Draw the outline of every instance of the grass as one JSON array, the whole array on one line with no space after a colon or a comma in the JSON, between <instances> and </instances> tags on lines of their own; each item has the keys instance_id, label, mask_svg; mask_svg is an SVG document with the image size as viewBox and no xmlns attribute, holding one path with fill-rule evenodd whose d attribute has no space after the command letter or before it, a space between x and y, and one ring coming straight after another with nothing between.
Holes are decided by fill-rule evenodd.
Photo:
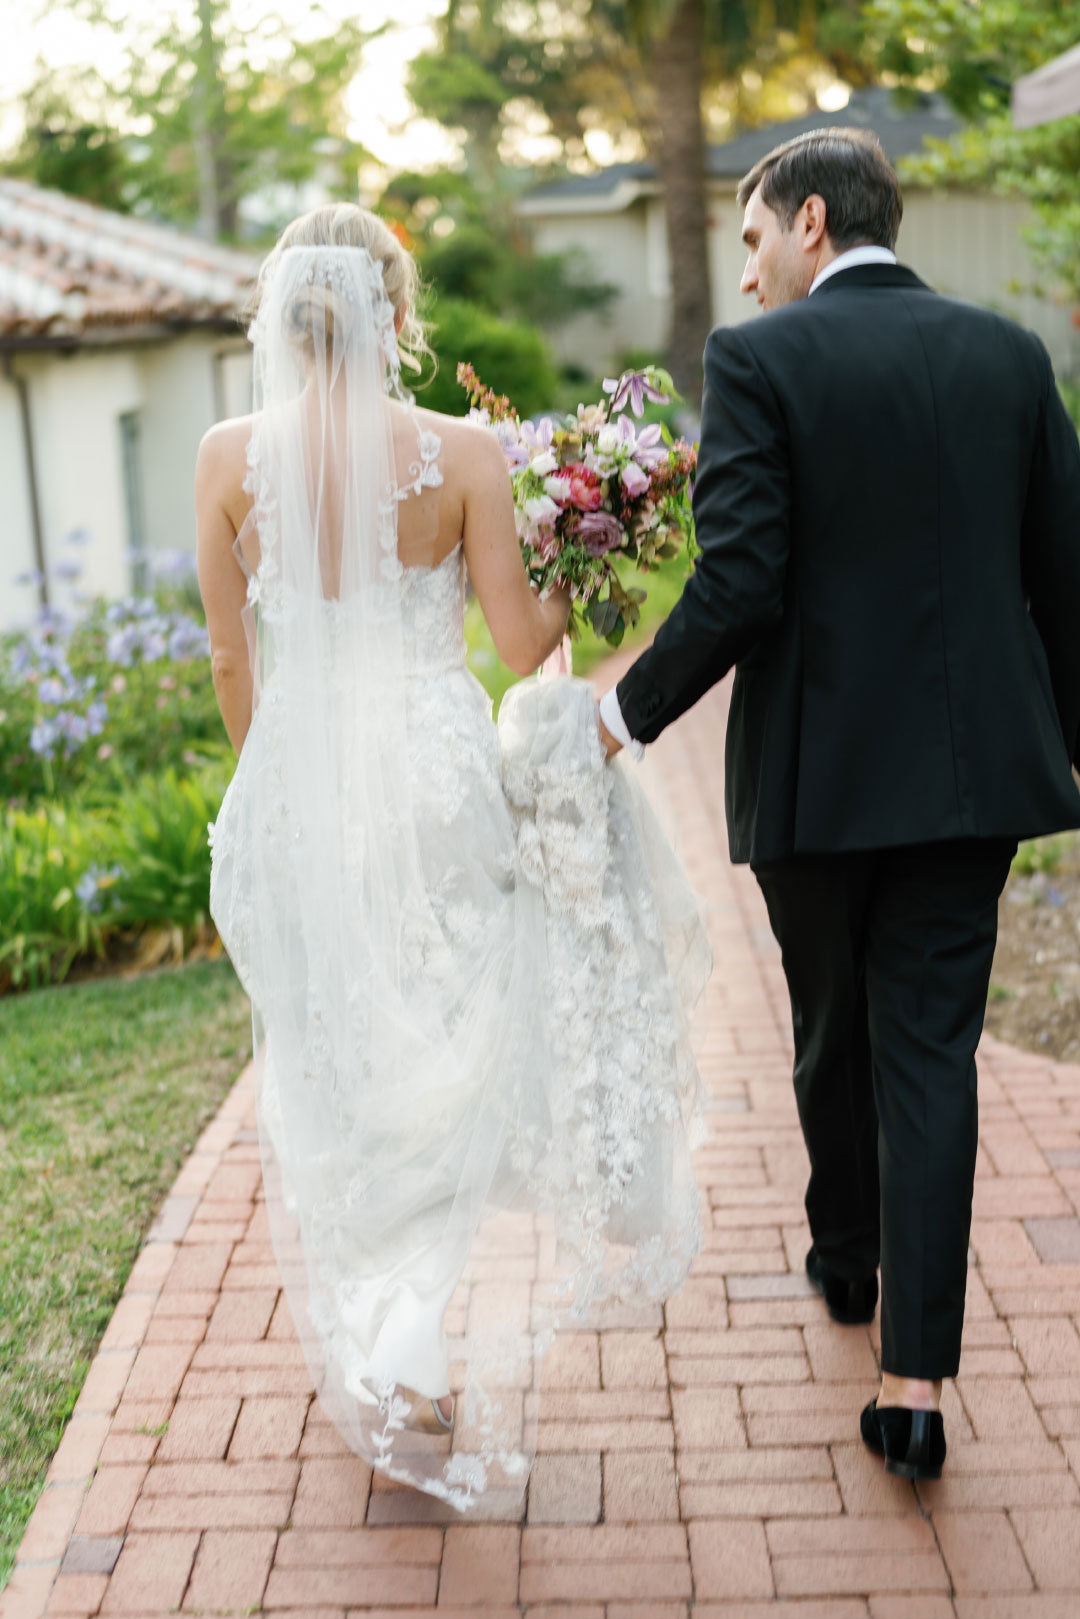
<instances>
[{"instance_id":1,"label":"grass","mask_svg":"<svg viewBox=\"0 0 1080 1619\"><path fill-rule=\"evenodd\" d=\"M688 564L683 556L662 564L657 573L639 576L633 569L626 569L624 582L646 588L649 596L642 608L639 624L627 632L619 650L631 649L646 642L668 615L681 594L688 577ZM475 598L471 598L467 606L465 626L469 666L493 699L496 715L503 695L519 678L498 659L491 636ZM596 667L614 650L587 629L573 648L574 674L587 679Z\"/></svg>"},{"instance_id":2,"label":"grass","mask_svg":"<svg viewBox=\"0 0 1080 1619\"><path fill-rule=\"evenodd\" d=\"M1012 872L1017 875L1028 876L1051 873L1059 867L1073 839L1064 833L1028 840L1020 844L1012 864Z\"/></svg>"},{"instance_id":3,"label":"grass","mask_svg":"<svg viewBox=\"0 0 1080 1619\"><path fill-rule=\"evenodd\" d=\"M203 1127L213 1116L250 1051L249 1003L225 960L130 979L109 979L0 998L0 1588L8 1577L21 1536L93 1356L155 1213Z\"/></svg>"}]
</instances>

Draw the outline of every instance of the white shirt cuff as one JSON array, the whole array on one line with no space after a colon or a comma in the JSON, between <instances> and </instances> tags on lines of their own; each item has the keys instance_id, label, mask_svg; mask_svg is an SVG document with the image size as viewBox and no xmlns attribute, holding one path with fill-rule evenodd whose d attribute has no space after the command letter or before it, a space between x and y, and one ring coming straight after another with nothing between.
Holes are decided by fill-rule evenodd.
<instances>
[{"instance_id":1,"label":"white shirt cuff","mask_svg":"<svg viewBox=\"0 0 1080 1619\"><path fill-rule=\"evenodd\" d=\"M599 706L600 717L609 733L628 750L635 761L644 758L645 748L643 743L631 736L624 720L618 700L616 687L611 687L601 699Z\"/></svg>"}]
</instances>

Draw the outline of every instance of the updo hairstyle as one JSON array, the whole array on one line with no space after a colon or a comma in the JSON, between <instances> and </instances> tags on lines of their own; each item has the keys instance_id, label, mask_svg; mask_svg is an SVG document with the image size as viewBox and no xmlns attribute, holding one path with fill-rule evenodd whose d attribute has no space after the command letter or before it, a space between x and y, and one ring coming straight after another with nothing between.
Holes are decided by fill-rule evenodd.
<instances>
[{"instance_id":1,"label":"updo hairstyle","mask_svg":"<svg viewBox=\"0 0 1080 1619\"><path fill-rule=\"evenodd\" d=\"M291 247L339 247L364 249L381 270L385 289L399 326L397 344L402 363L417 372L421 370L423 356L432 356L424 324L415 311L421 282L414 258L381 218L353 203L339 203L320 206L297 218L287 226L262 265L247 316L252 320L259 309L263 291L282 252ZM329 336L335 316L334 299L329 287L312 287L309 296L319 298ZM296 328L310 334L312 326L307 309L296 311Z\"/></svg>"}]
</instances>

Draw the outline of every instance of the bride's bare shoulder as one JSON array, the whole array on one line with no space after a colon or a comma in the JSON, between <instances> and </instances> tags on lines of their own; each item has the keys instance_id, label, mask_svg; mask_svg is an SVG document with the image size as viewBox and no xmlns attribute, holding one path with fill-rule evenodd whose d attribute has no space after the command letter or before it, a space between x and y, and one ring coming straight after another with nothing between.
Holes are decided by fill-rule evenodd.
<instances>
[{"instance_id":1,"label":"bride's bare shoulder","mask_svg":"<svg viewBox=\"0 0 1080 1619\"><path fill-rule=\"evenodd\" d=\"M415 410L417 421L425 431L433 432L440 436L446 444L460 445L464 447L492 437L490 429L482 423L463 417L452 416L417 406Z\"/></svg>"},{"instance_id":2,"label":"bride's bare shoulder","mask_svg":"<svg viewBox=\"0 0 1080 1619\"><path fill-rule=\"evenodd\" d=\"M220 421L207 430L200 442L197 459L197 476L224 487L233 482L241 485L246 475L247 452L252 432L254 417L249 415Z\"/></svg>"},{"instance_id":3,"label":"bride's bare shoulder","mask_svg":"<svg viewBox=\"0 0 1080 1619\"><path fill-rule=\"evenodd\" d=\"M502 460L502 454L494 435L485 424L462 417L456 417L418 407L415 411L417 422L425 432L435 433L440 439L442 447L440 461L445 472L459 470L465 474L476 467L478 458L482 461L490 455Z\"/></svg>"}]
</instances>

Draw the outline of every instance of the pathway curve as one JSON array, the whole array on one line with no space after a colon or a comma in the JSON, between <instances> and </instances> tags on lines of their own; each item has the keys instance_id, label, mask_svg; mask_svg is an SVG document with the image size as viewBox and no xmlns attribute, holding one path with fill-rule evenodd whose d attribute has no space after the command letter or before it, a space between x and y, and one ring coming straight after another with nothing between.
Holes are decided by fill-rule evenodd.
<instances>
[{"instance_id":1,"label":"pathway curve","mask_svg":"<svg viewBox=\"0 0 1080 1619\"><path fill-rule=\"evenodd\" d=\"M269 1612L277 1619L340 1619L347 1612L401 1619L513 1619L897 1619L1077 1619L1080 1603L1080 1072L986 1040L981 1053L981 1124L963 1367L944 1404L950 1450L944 1481L920 1487L889 1477L857 1440L857 1413L877 1384L877 1329L836 1327L804 1279L806 1163L790 1088L790 1024L779 959L752 876L728 864L721 802L726 686L717 689L650 751L649 772L663 779L691 874L708 901L717 960L700 1037L710 1137L696 1159L707 1208L706 1246L685 1289L663 1311L561 1339L546 1363L537 1460L522 1522L463 1522L426 1497L384 1484L346 1450L314 1401L279 1286L262 1201L250 1073L245 1072L178 1179L136 1264L55 1458L0 1607L2 1619Z\"/></svg>"}]
</instances>

